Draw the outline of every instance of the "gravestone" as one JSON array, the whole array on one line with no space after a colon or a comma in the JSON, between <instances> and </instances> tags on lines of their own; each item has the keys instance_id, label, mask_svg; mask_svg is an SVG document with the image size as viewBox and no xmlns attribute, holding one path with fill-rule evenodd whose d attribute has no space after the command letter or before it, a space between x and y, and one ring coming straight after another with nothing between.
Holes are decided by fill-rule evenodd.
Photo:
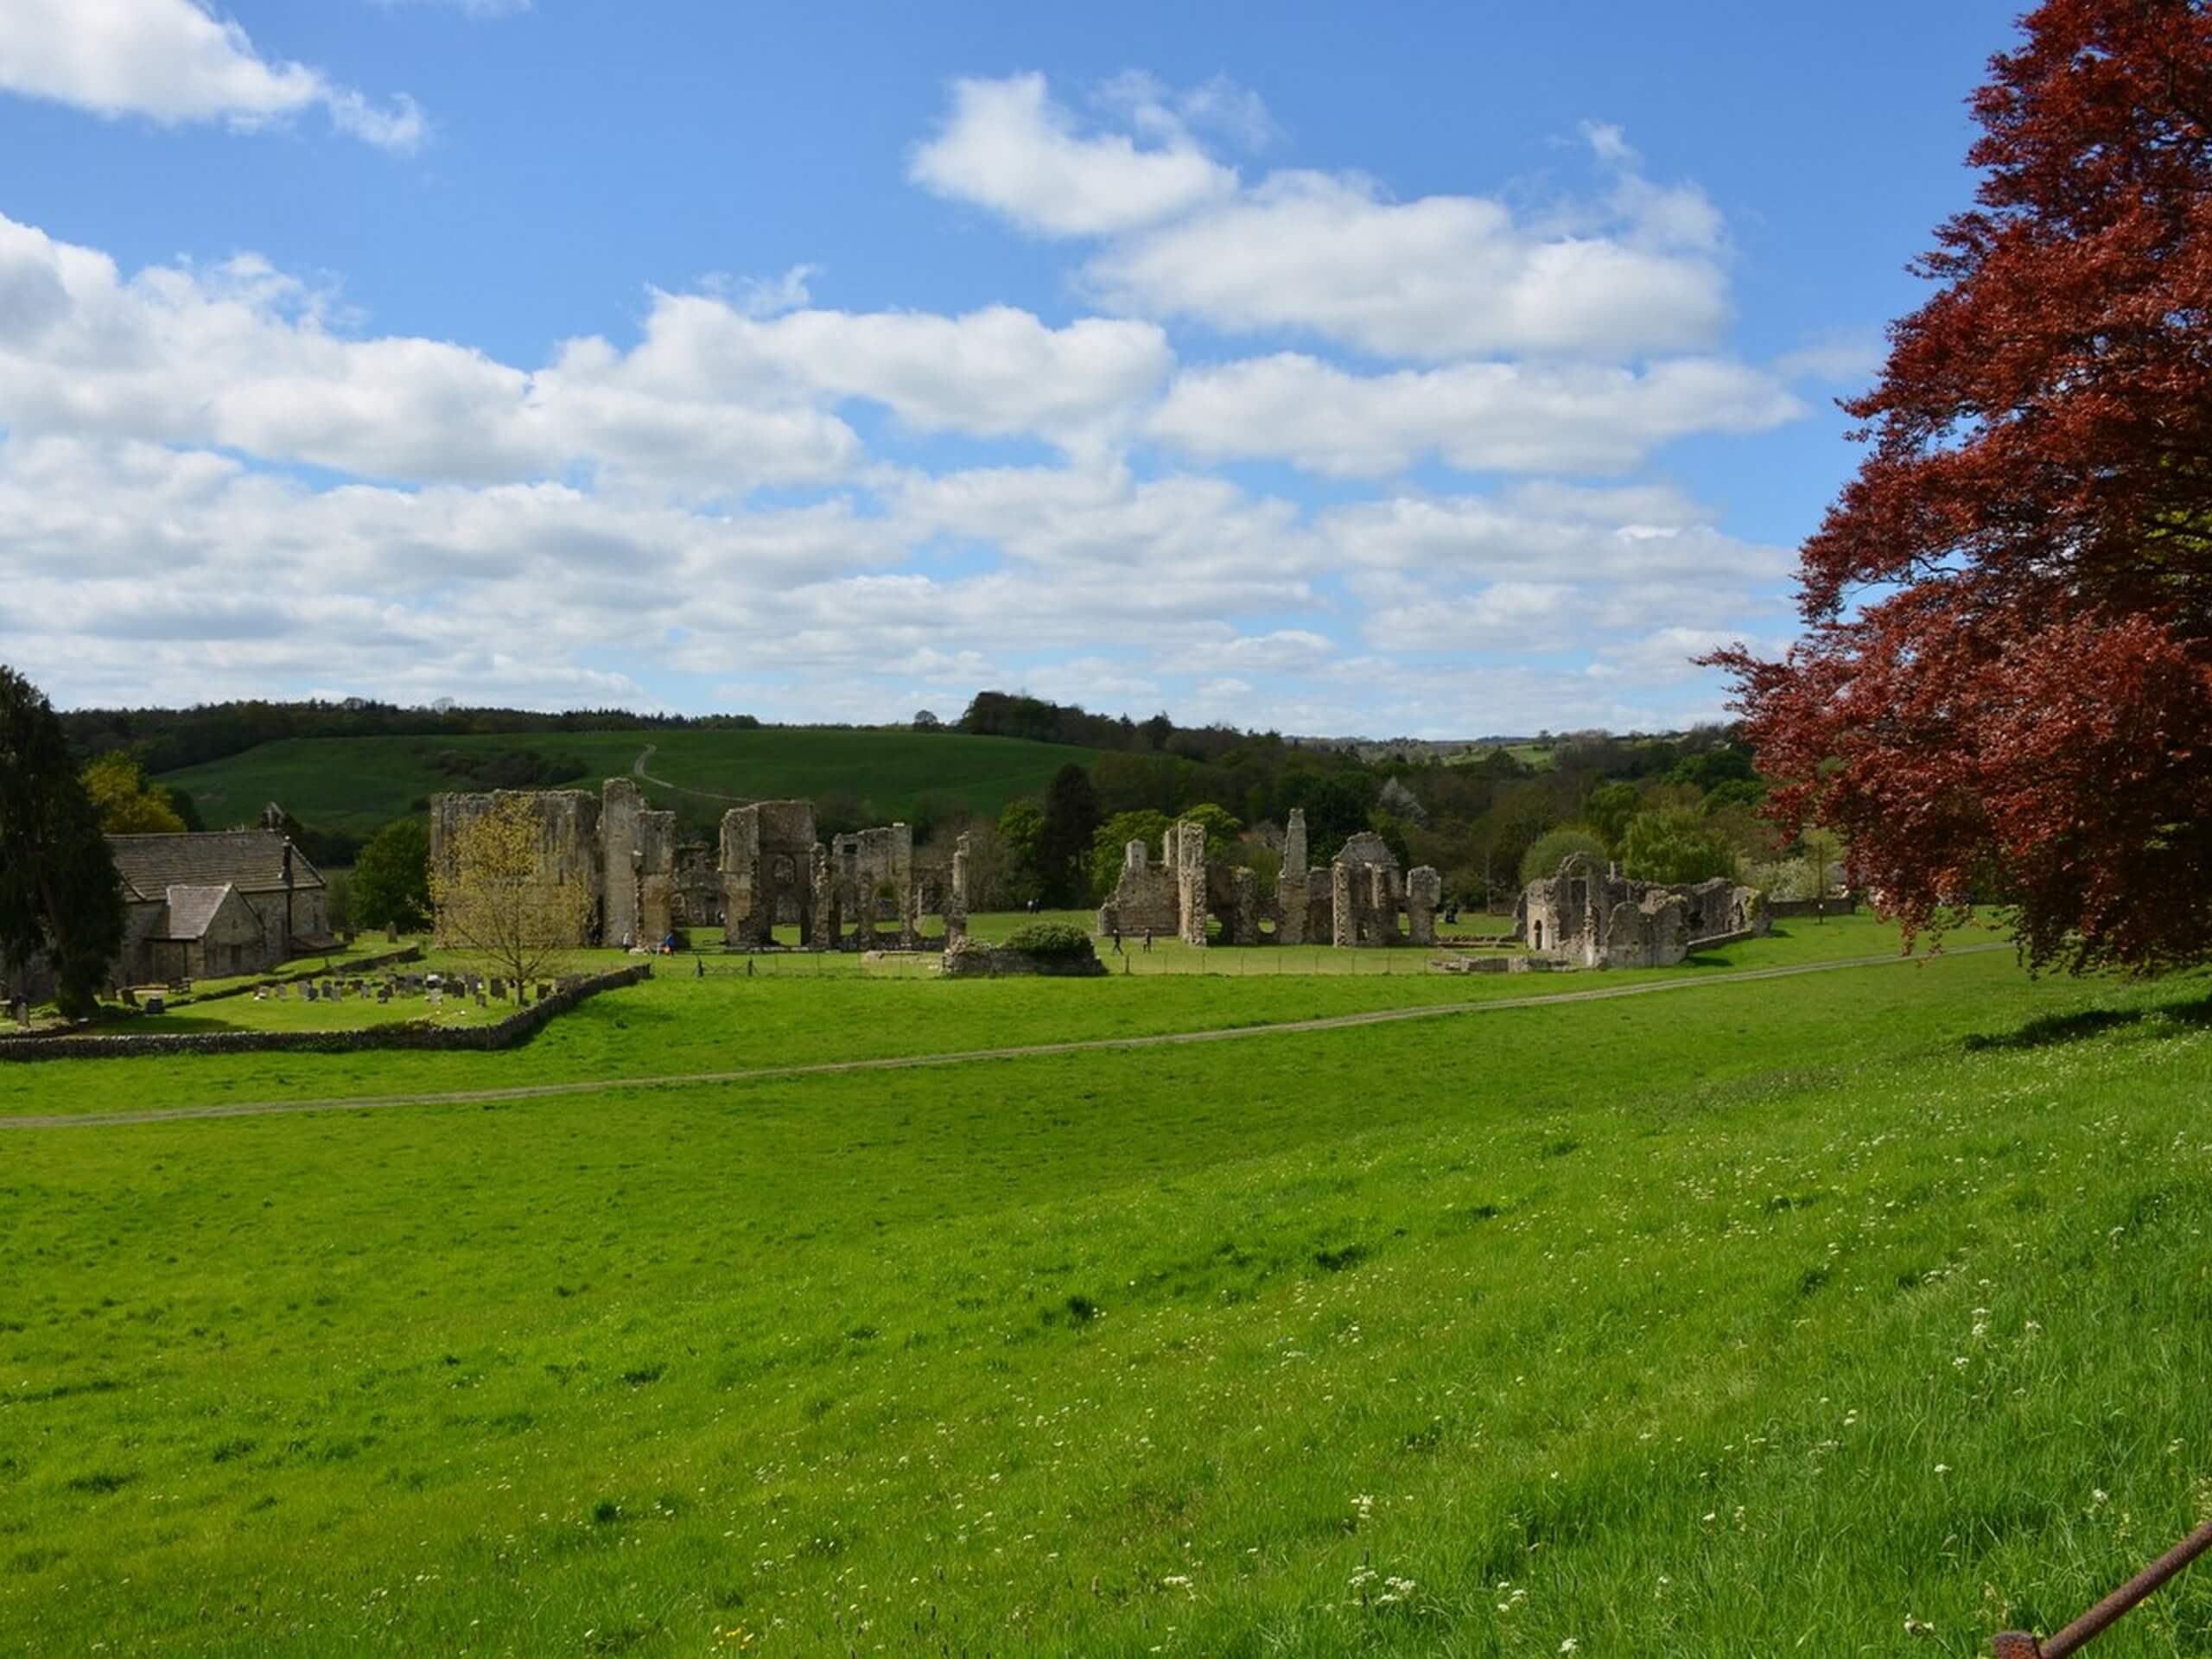
<instances>
[{"instance_id":1,"label":"gravestone","mask_svg":"<svg viewBox=\"0 0 2212 1659\"><path fill-rule=\"evenodd\" d=\"M503 978L495 976L489 981L489 995L495 1000L505 1001L506 994L505 984Z\"/></svg>"},{"instance_id":2,"label":"gravestone","mask_svg":"<svg viewBox=\"0 0 2212 1659\"><path fill-rule=\"evenodd\" d=\"M316 986L310 982L302 987L302 995L307 1001L313 1002L319 1000L319 993Z\"/></svg>"},{"instance_id":3,"label":"gravestone","mask_svg":"<svg viewBox=\"0 0 2212 1659\"><path fill-rule=\"evenodd\" d=\"M146 1013L151 1015L159 1015L164 1013L166 1005L165 996L160 993L150 994L144 999L143 1007Z\"/></svg>"}]
</instances>

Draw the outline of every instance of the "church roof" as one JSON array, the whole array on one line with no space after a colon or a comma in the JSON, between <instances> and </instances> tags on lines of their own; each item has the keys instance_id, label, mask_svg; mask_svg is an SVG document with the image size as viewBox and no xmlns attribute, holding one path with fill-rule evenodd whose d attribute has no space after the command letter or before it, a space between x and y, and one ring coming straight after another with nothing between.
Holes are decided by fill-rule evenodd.
<instances>
[{"instance_id":1,"label":"church roof","mask_svg":"<svg viewBox=\"0 0 2212 1659\"><path fill-rule=\"evenodd\" d=\"M163 937L175 940L194 940L203 937L224 903L235 890L230 883L213 887L173 886L168 889L168 922Z\"/></svg>"},{"instance_id":2,"label":"church roof","mask_svg":"<svg viewBox=\"0 0 2212 1659\"><path fill-rule=\"evenodd\" d=\"M175 887L219 887L229 884L247 893L283 891L287 839L283 834L262 829L223 832L114 836L107 838L118 868L126 882L140 894L150 898ZM322 888L323 878L296 848L290 850L294 889L302 891Z\"/></svg>"}]
</instances>

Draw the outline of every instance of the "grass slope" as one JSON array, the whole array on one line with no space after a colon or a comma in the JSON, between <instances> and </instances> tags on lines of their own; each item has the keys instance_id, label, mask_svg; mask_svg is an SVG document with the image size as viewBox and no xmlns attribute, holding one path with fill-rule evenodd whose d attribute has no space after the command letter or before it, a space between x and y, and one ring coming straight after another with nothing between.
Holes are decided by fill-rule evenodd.
<instances>
[{"instance_id":1,"label":"grass slope","mask_svg":"<svg viewBox=\"0 0 2212 1659\"><path fill-rule=\"evenodd\" d=\"M2136 988L2030 981L1986 957L1249 1042L535 1103L10 1134L0 1179L0 1640L8 1651L594 1653L1557 1654L1982 1651L1990 1629L2060 1622L2183 1530L2209 1500L2212 1149L2200 1111L2212 1064L2202 982ZM1260 983L1197 977L1069 984L779 983L736 1014L730 984L658 985L597 1036L639 1070L702 1025L749 1052L1050 1037L1097 1019L1144 1019L1134 995L1245 1014ZM2185 1580L2104 1643L2112 1655L2198 1653L2212 1636L2212 1580ZM1427 981L1338 978L1266 987L1306 999L1407 994ZM285 1082L315 1090L330 1069L287 1058Z\"/></svg>"},{"instance_id":2,"label":"grass slope","mask_svg":"<svg viewBox=\"0 0 2212 1659\"><path fill-rule=\"evenodd\" d=\"M596 789L602 777L626 776L648 743L655 747L645 770L676 788L642 785L657 806L680 806L689 819L719 816L721 795L746 798L816 798L840 791L874 804L888 819L907 817L923 793L944 794L990 814L1014 797L1038 793L1061 764L1090 764L1095 750L962 734L818 728L516 734L512 736L289 740L266 744L219 761L164 774L157 781L188 791L211 826L251 820L273 799L315 828L365 835L409 811L416 801L441 791L474 787L436 766L442 753L517 751L581 758L591 770L573 786Z\"/></svg>"},{"instance_id":3,"label":"grass slope","mask_svg":"<svg viewBox=\"0 0 2212 1659\"><path fill-rule=\"evenodd\" d=\"M494 1054L394 1052L348 1055L174 1056L141 1059L13 1064L0 1073L0 1116L442 1091L830 1062L1278 1023L1381 1009L1590 990L1876 955L1897 949L1897 931L1863 916L1819 926L1800 924L1707 953L1674 969L1593 975L1464 976L1383 969L1421 969L1424 953L1376 950L1314 951L1326 972L1304 973L1304 949L1192 950L1160 942L1157 960L1205 969L1069 982L1015 978L952 982L878 975L854 955L762 957L748 976L747 958L709 956L704 960L663 959L652 982L587 1001L518 1050ZM297 999L277 1004L190 1005L175 1018L294 1024ZM2014 971L2001 954L1961 958L1997 981ZM980 934L1001 936L1026 917L976 918ZM631 959L616 952L578 953L585 968L615 966ZM1929 969L1904 963L1887 970L1914 977ZM158 1031L163 1023L146 1018L130 1028Z\"/></svg>"}]
</instances>

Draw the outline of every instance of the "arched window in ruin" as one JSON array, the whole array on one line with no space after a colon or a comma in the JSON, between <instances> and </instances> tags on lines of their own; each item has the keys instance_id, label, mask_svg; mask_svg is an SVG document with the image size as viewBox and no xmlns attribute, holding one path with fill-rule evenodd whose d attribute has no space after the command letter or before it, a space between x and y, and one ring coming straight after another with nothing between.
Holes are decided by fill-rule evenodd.
<instances>
[{"instance_id":1,"label":"arched window in ruin","mask_svg":"<svg viewBox=\"0 0 2212 1659\"><path fill-rule=\"evenodd\" d=\"M1539 950L1543 949L1543 925L1540 918L1531 921L1532 940L1532 948Z\"/></svg>"}]
</instances>

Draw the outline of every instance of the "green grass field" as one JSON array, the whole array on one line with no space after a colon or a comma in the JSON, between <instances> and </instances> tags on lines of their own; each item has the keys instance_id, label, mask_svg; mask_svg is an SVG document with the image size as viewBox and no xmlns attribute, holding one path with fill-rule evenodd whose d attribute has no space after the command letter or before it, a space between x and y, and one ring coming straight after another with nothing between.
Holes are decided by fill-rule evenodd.
<instances>
[{"instance_id":1,"label":"green grass field","mask_svg":"<svg viewBox=\"0 0 2212 1659\"><path fill-rule=\"evenodd\" d=\"M667 784L640 783L657 806L684 805L688 817L717 816L722 796L747 798L819 798L840 791L873 804L890 819L907 817L924 793L944 795L991 816L1014 798L1039 793L1060 765L1090 764L1096 751L1012 739L896 730L779 728L754 730L690 730L518 734L512 736L292 740L265 744L226 760L162 775L157 781L188 791L211 827L251 821L273 799L315 828L366 835L408 812L414 802L436 793L476 787L436 766L447 750L482 753L512 749L579 758L591 769L572 786L596 790L602 778L628 775L648 744L655 747L645 771Z\"/></svg>"},{"instance_id":2,"label":"green grass field","mask_svg":"<svg viewBox=\"0 0 2212 1659\"><path fill-rule=\"evenodd\" d=\"M0 1650L61 1654L1601 1654L1974 1653L2006 1624L2058 1624L2185 1530L2212 1502L2212 1146L2207 982L2029 982L2002 952L1295 1035L541 1099L0 1134ZM1415 1003L1592 988L1600 978L1186 975L1077 982L746 978L720 971L599 997L506 1056L261 1056L16 1067L0 1072L0 1115L610 1077L1230 1026ZM2100 1655L2201 1654L2212 1638L2212 1580L2184 1580L2100 1644ZM1888 936L1863 918L1727 948L1690 975L1868 955Z\"/></svg>"}]
</instances>

